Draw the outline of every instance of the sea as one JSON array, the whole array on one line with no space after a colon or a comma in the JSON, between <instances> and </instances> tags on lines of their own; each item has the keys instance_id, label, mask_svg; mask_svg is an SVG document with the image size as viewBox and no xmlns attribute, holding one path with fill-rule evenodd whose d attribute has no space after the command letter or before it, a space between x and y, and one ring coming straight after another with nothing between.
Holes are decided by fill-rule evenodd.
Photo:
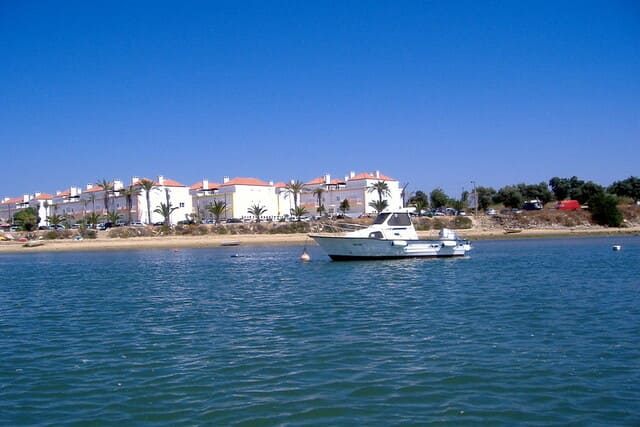
<instances>
[{"instance_id":1,"label":"sea","mask_svg":"<svg viewBox=\"0 0 640 427\"><path fill-rule=\"evenodd\" d=\"M620 237L497 240L473 242L473 250L465 258L348 262L333 262L316 245L308 244L311 262L300 262L303 246L275 246L15 254L0 254L0 426L323 426L640 426L640 236Z\"/></svg>"}]
</instances>

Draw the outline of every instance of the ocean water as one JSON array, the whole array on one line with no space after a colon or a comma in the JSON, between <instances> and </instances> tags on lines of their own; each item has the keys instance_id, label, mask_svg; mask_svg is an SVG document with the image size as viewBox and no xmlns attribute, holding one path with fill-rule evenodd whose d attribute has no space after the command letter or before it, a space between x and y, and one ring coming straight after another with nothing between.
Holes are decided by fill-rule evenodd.
<instances>
[{"instance_id":1,"label":"ocean water","mask_svg":"<svg viewBox=\"0 0 640 427\"><path fill-rule=\"evenodd\" d=\"M489 241L476 242L470 256L459 259L333 262L316 246L309 246L312 262L301 263L299 246L0 255L0 425L74 426L131 425L170 426L215 425L253 426L570 425L640 426L640 237ZM612 244L622 244L621 252L611 251Z\"/></svg>"}]
</instances>

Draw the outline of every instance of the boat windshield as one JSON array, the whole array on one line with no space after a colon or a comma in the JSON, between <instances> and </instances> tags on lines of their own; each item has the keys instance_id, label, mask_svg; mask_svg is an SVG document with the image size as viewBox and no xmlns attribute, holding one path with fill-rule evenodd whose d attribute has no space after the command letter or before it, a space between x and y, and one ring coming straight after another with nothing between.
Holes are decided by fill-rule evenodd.
<instances>
[{"instance_id":1,"label":"boat windshield","mask_svg":"<svg viewBox=\"0 0 640 427\"><path fill-rule=\"evenodd\" d=\"M411 221L409 215L405 213L393 213L387 224L390 226L409 226L411 225Z\"/></svg>"},{"instance_id":2,"label":"boat windshield","mask_svg":"<svg viewBox=\"0 0 640 427\"><path fill-rule=\"evenodd\" d=\"M386 213L382 213L377 216L373 223L377 225L383 224L388 219L387 225L392 226L411 226L411 220L408 214L404 213Z\"/></svg>"},{"instance_id":3,"label":"boat windshield","mask_svg":"<svg viewBox=\"0 0 640 427\"><path fill-rule=\"evenodd\" d=\"M382 213L378 215L374 221L373 224L378 225L383 224L386 220L390 213Z\"/></svg>"}]
</instances>

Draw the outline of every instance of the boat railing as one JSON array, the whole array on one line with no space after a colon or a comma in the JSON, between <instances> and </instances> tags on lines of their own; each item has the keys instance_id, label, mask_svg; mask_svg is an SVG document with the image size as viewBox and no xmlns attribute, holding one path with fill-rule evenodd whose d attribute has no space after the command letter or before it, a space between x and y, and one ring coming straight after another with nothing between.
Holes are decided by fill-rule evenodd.
<instances>
[{"instance_id":1,"label":"boat railing","mask_svg":"<svg viewBox=\"0 0 640 427\"><path fill-rule=\"evenodd\" d=\"M341 223L323 222L316 225L320 226L318 231L334 232L334 233L354 231L359 229L363 229L369 226L365 225L350 223Z\"/></svg>"}]
</instances>

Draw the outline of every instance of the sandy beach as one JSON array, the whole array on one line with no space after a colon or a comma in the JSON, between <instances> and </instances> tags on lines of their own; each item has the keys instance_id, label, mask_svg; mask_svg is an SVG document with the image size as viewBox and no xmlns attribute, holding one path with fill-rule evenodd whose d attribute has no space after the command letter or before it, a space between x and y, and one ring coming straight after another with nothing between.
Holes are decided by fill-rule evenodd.
<instances>
[{"instance_id":1,"label":"sandy beach","mask_svg":"<svg viewBox=\"0 0 640 427\"><path fill-rule=\"evenodd\" d=\"M0 241L0 253L29 253L48 252L157 249L208 248L238 245L245 246L280 245L316 245L305 233L293 234L254 234L187 236L172 236L117 238L109 238L103 232L95 239L74 240L70 239L44 240L35 241L30 245L25 246L25 242L13 241ZM457 230L459 237L472 240L483 240L506 239L605 236L640 235L640 227L617 228L595 227L584 228L575 227L573 228L534 229L526 229L508 233L501 229L475 229ZM437 238L437 230L417 232L421 238L433 239Z\"/></svg>"}]
</instances>

